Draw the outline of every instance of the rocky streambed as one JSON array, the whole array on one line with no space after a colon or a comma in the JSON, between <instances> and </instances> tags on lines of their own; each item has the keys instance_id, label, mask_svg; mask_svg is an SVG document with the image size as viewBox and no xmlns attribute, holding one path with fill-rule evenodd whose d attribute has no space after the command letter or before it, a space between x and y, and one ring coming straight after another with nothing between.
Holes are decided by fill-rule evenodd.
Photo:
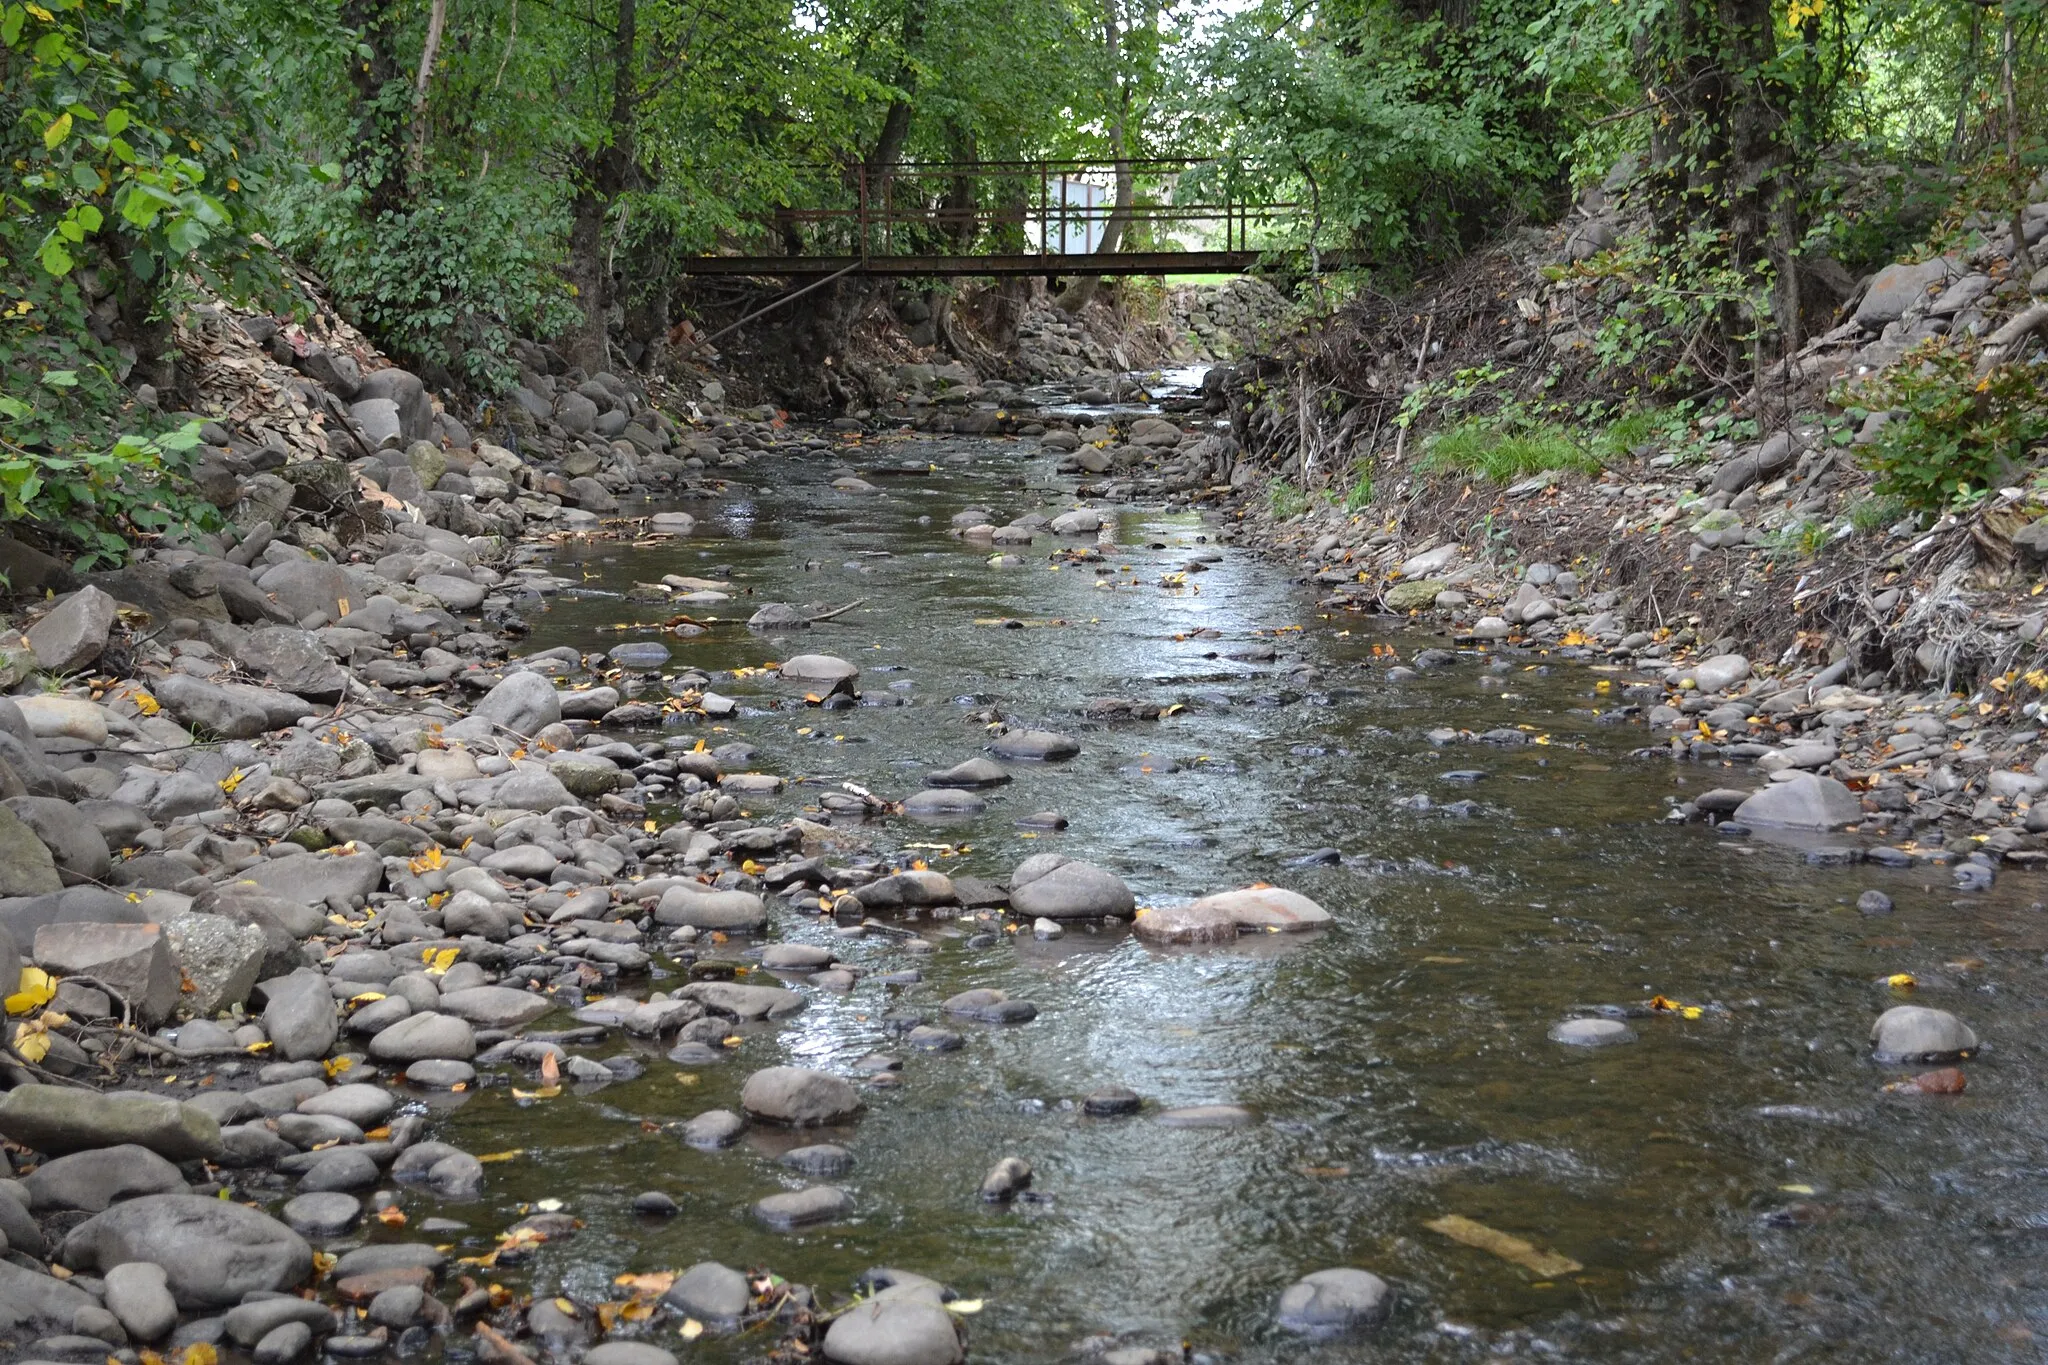
<instances>
[{"instance_id":1,"label":"rocky streambed","mask_svg":"<svg viewBox=\"0 0 2048 1365\"><path fill-rule=\"evenodd\" d=\"M0 1123L18 1179L0 1183L0 1305L12 1359L80 1360L206 1345L227 1360L426 1358L659 1365L670 1359L881 1362L1577 1358L1985 1359L2026 1356L2039 1313L2043 1054L2034 1017L2048 937L2037 874L1944 850L1871 862L1863 801L1819 760L1644 753L1702 693L1742 694L1747 668L1679 679L1540 649L1414 636L1389 619L1342 613L1220 538L1219 520L1140 501L1082 508L1058 467L1095 443L844 432L696 477L682 500L534 523L514 548L418 525L355 542L332 624L221 631L130 631L92 589L57 602L27 639L77 671L0 709L9 770L4 916L22 957ZM295 593L326 590L325 565L283 574Z\"/></svg>"}]
</instances>

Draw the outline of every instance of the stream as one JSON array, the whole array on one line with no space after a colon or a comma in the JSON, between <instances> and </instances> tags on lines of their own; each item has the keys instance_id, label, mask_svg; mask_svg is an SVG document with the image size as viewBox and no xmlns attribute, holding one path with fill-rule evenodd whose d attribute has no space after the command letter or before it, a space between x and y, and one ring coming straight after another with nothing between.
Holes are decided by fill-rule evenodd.
<instances>
[{"instance_id":1,"label":"stream","mask_svg":"<svg viewBox=\"0 0 2048 1365\"><path fill-rule=\"evenodd\" d=\"M1119 926L969 943L974 925L915 921L934 951L778 908L774 939L827 945L863 973L917 970L921 983L828 992L789 978L809 1006L789 1020L747 1027L723 1064L683 1069L647 1043L641 1079L526 1101L501 1085L433 1099L441 1136L473 1153L523 1152L491 1167L486 1202L430 1210L468 1223L457 1254L474 1255L533 1202L557 1198L587 1226L498 1276L536 1294L616 1299L613 1276L713 1261L764 1268L839 1296L870 1266L915 1270L984 1305L967 1323L972 1361L1075 1360L1089 1345L1149 1346L1227 1361L2039 1360L2048 1323L2048 1053L2041 1028L2048 921L2025 874L1960 902L1943 869L1808 866L1800 846L1663 822L1666 801L1753 776L1629 757L1645 731L1609 720L1622 675L1521 654L1499 675L1473 656L1397 683L1386 665L1443 642L1377 619L1319 617L1312 594L1190 513L1120 507L1102 565L1047 558L1086 542L1042 536L1008 569L946 531L962 507L1055 513L1073 503L1031 440L891 438L739 470L687 541L563 543L544 563L582 586L532 617L531 649L661 640L743 707L684 738L747 742L790 789L747 805L764 824L808 813L848 781L895 800L988 742L981 711L1075 735L1084 751L1063 764L1017 764L982 816L934 827L897 817L850 826L884 854L915 845L946 873L1000 878L1031 853L1055 851L1110 867L1149 905L1267 881L1306 893L1336 916L1333 929L1199 949L1150 948ZM901 1086L870 1091L859 1123L820 1135L757 1129L724 1151L692 1150L658 1127L737 1102L746 1075L782 1063L839 1071L879 1050L904 1057ZM1878 1012L1905 999L1955 1010L1987 1040L1961 1097L1891 1096L1864 1039ZM1301 1275L1335 1265L1372 1269L1398 1291L1393 1319L1372 1334L1307 1343L1274 1325L1276 1296ZM750 1219L752 1201L804 1182L774 1157L820 1139L852 1150L850 1219L783 1234ZM967 1026L961 1051L909 1052L887 1015L992 986L1039 1007L1022 1026ZM717 677L802 651L852 659L870 705L824 712L772 676ZM623 595L668 573L732 580L738 593L701 637L663 634L676 608ZM1580 1263L1552 1279L1424 1226L1458 1214ZM1553 1024L1598 1006L1629 1010L1636 1043L1585 1051L1549 1041ZM835 606L859 599L854 612L781 640L742 625L766 601ZM1036 1168L1031 1200L991 1207L976 1198L984 1171L1011 1154ZM1154 1120L1168 1106L1228 1103L1253 1110L1253 1126L1177 1130ZM1113 695L1182 706L1160 722L1091 723L1080 706ZM770 1342L707 1336L687 1347L661 1343L707 1362L752 1358ZM1144 1097L1142 1114L1084 1117L1080 1097L1115 1084ZM1430 742L1438 728L1523 727L1526 746ZM674 1218L635 1216L629 1201L649 1189L677 1200ZM1062 832L1020 829L1019 817L1054 808L1071 822ZM1855 901L1874 886L1896 900L1891 916L1865 917ZM832 490L842 465L866 472L879 494ZM1699 1016L1644 1011L1659 993Z\"/></svg>"}]
</instances>

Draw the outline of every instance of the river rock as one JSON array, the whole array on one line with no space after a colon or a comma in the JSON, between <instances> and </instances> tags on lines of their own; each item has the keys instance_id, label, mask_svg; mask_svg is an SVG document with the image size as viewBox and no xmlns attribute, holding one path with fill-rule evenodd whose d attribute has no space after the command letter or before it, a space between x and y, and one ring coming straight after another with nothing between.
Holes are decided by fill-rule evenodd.
<instances>
[{"instance_id":1,"label":"river rock","mask_svg":"<svg viewBox=\"0 0 2048 1365\"><path fill-rule=\"evenodd\" d=\"M1576 1018L1563 1021L1553 1026L1548 1033L1549 1040L1566 1046L1595 1048L1635 1042L1637 1036L1628 1025L1618 1020L1599 1018Z\"/></svg>"},{"instance_id":2,"label":"river rock","mask_svg":"<svg viewBox=\"0 0 2048 1365\"><path fill-rule=\"evenodd\" d=\"M36 963L54 976L92 976L120 996L146 1028L166 1022L180 999L180 976L160 925L71 922L46 925L35 932L34 955Z\"/></svg>"},{"instance_id":3,"label":"river rock","mask_svg":"<svg viewBox=\"0 0 2048 1365\"><path fill-rule=\"evenodd\" d=\"M147 1194L181 1192L186 1188L178 1167L149 1149L133 1143L71 1153L44 1163L23 1179L35 1211L74 1210L98 1214L114 1202Z\"/></svg>"},{"instance_id":4,"label":"river rock","mask_svg":"<svg viewBox=\"0 0 2048 1365\"><path fill-rule=\"evenodd\" d=\"M242 1004L257 981L271 949L263 928L236 922L218 914L165 913L160 918L175 963L181 975L182 1007L201 1020Z\"/></svg>"},{"instance_id":5,"label":"river rock","mask_svg":"<svg viewBox=\"0 0 2048 1365\"><path fill-rule=\"evenodd\" d=\"M1712 656L1689 671L1701 693L1719 692L1750 676L1751 664L1746 658L1738 654Z\"/></svg>"},{"instance_id":6,"label":"river rock","mask_svg":"<svg viewBox=\"0 0 2048 1365\"><path fill-rule=\"evenodd\" d=\"M854 1167L854 1158L847 1149L836 1144L820 1143L797 1148L783 1153L778 1159L779 1164L814 1179L828 1179L844 1175Z\"/></svg>"},{"instance_id":7,"label":"river rock","mask_svg":"<svg viewBox=\"0 0 2048 1365\"><path fill-rule=\"evenodd\" d=\"M49 674L67 674L80 670L98 658L106 646L117 615L116 599L97 587L88 585L64 598L24 633L26 641L35 658L37 667Z\"/></svg>"},{"instance_id":8,"label":"river rock","mask_svg":"<svg viewBox=\"0 0 2048 1365\"><path fill-rule=\"evenodd\" d=\"M602 1343L585 1352L582 1358L583 1365L678 1365L678 1358L671 1352L647 1342L627 1340L610 1340Z\"/></svg>"},{"instance_id":9,"label":"river rock","mask_svg":"<svg viewBox=\"0 0 2048 1365\"><path fill-rule=\"evenodd\" d=\"M1162 1110L1154 1116L1154 1121L1165 1127L1181 1129L1205 1129L1242 1127L1256 1124L1259 1120L1254 1112L1241 1106L1228 1104L1212 1104L1179 1107Z\"/></svg>"},{"instance_id":10,"label":"river rock","mask_svg":"<svg viewBox=\"0 0 2048 1365\"><path fill-rule=\"evenodd\" d=\"M745 1120L730 1110L709 1110L683 1124L680 1135L685 1144L703 1150L718 1150L736 1143L746 1130Z\"/></svg>"},{"instance_id":11,"label":"river rock","mask_svg":"<svg viewBox=\"0 0 2048 1365\"><path fill-rule=\"evenodd\" d=\"M984 1178L980 1188L980 1197L984 1203L1008 1203L1029 1188L1034 1174L1029 1163L1018 1157L1005 1157L994 1165Z\"/></svg>"},{"instance_id":12,"label":"river rock","mask_svg":"<svg viewBox=\"0 0 2048 1365\"><path fill-rule=\"evenodd\" d=\"M104 883L110 874L111 861L107 841L96 824L84 817L73 803L52 797L28 795L9 798L5 804L49 849L60 880L66 886Z\"/></svg>"},{"instance_id":13,"label":"river rock","mask_svg":"<svg viewBox=\"0 0 2048 1365\"><path fill-rule=\"evenodd\" d=\"M858 678L862 670L845 660L834 656L819 654L796 655L782 664L779 671L782 678L798 681L831 683Z\"/></svg>"},{"instance_id":14,"label":"river rock","mask_svg":"<svg viewBox=\"0 0 2048 1365\"><path fill-rule=\"evenodd\" d=\"M984 812L988 805L983 799L968 791L943 787L934 787L920 791L903 800L902 812L911 818L931 820L964 819Z\"/></svg>"},{"instance_id":15,"label":"river rock","mask_svg":"<svg viewBox=\"0 0 2048 1365\"><path fill-rule=\"evenodd\" d=\"M753 1118L796 1127L846 1123L859 1115L865 1106L853 1084L830 1073L804 1068L782 1066L764 1069L751 1075L742 1087L741 1106Z\"/></svg>"},{"instance_id":16,"label":"river rock","mask_svg":"<svg viewBox=\"0 0 2048 1365\"><path fill-rule=\"evenodd\" d=\"M1946 1063L1969 1057L1979 1048L1979 1040L1972 1029L1948 1011L1920 1006L1902 1005L1886 1010L1874 1023L1870 1033L1873 1054L1878 1061L1892 1064Z\"/></svg>"},{"instance_id":17,"label":"river rock","mask_svg":"<svg viewBox=\"0 0 2048 1365\"><path fill-rule=\"evenodd\" d=\"M368 1047L369 1055L377 1060L406 1063L434 1060L466 1061L475 1056L477 1049L474 1031L469 1021L439 1011L423 1011L408 1015L375 1034Z\"/></svg>"},{"instance_id":18,"label":"river rock","mask_svg":"<svg viewBox=\"0 0 2048 1365\"><path fill-rule=\"evenodd\" d=\"M25 1147L53 1155L124 1144L141 1146L169 1160L218 1159L224 1150L218 1122L196 1106L159 1096L129 1093L103 1093L53 1085L19 1085L0 1098L0 1133Z\"/></svg>"},{"instance_id":19,"label":"river rock","mask_svg":"<svg viewBox=\"0 0 2048 1365\"><path fill-rule=\"evenodd\" d=\"M295 855L271 858L242 872L237 885L248 883L279 898L314 908L323 916L332 909L354 909L382 884L385 870L381 859L369 853Z\"/></svg>"},{"instance_id":20,"label":"river rock","mask_svg":"<svg viewBox=\"0 0 2048 1365\"><path fill-rule=\"evenodd\" d=\"M0 897L31 897L57 893L63 890L64 884L50 848L9 808L0 804Z\"/></svg>"},{"instance_id":21,"label":"river rock","mask_svg":"<svg viewBox=\"0 0 2048 1365\"><path fill-rule=\"evenodd\" d=\"M990 745L990 751L1001 758L1019 761L1057 761L1073 757L1081 752L1081 744L1070 737L1052 731L1035 729L1019 729L1003 732Z\"/></svg>"},{"instance_id":22,"label":"river rock","mask_svg":"<svg viewBox=\"0 0 2048 1365\"><path fill-rule=\"evenodd\" d=\"M942 788L973 789L997 786L1011 782L1013 776L999 764L988 758L977 756L952 767L927 773L923 780L927 787Z\"/></svg>"},{"instance_id":23,"label":"river rock","mask_svg":"<svg viewBox=\"0 0 2048 1365\"><path fill-rule=\"evenodd\" d=\"M680 1275L663 1297L663 1303L677 1312L703 1321L710 1325L731 1328L747 1313L751 1303L751 1293L745 1274L717 1262L699 1262Z\"/></svg>"},{"instance_id":24,"label":"river rock","mask_svg":"<svg viewBox=\"0 0 2048 1365\"><path fill-rule=\"evenodd\" d=\"M1039 854L1025 860L1010 876L1010 903L1019 915L1057 920L1106 917L1129 919L1135 914L1135 898L1120 878L1093 864L1071 860L1057 854Z\"/></svg>"},{"instance_id":25,"label":"river rock","mask_svg":"<svg viewBox=\"0 0 2048 1365\"><path fill-rule=\"evenodd\" d=\"M1390 1315L1393 1304L1392 1290L1381 1278L1369 1272L1351 1268L1335 1268L1311 1273L1287 1288L1280 1297L1276 1316L1280 1326L1287 1330L1308 1335L1324 1335L1381 1324Z\"/></svg>"},{"instance_id":26,"label":"river rock","mask_svg":"<svg viewBox=\"0 0 2048 1365\"><path fill-rule=\"evenodd\" d=\"M912 869L882 877L853 890L852 894L866 910L884 911L931 906L947 906L959 903L958 890L951 878L942 873L928 869Z\"/></svg>"},{"instance_id":27,"label":"river rock","mask_svg":"<svg viewBox=\"0 0 2048 1365\"><path fill-rule=\"evenodd\" d=\"M907 1292L891 1288L855 1305L831 1321L824 1342L824 1356L838 1365L958 1365L966 1359L961 1330L954 1315L942 1306L937 1291Z\"/></svg>"},{"instance_id":28,"label":"river rock","mask_svg":"<svg viewBox=\"0 0 2048 1365\"><path fill-rule=\"evenodd\" d=\"M12 1319L13 1324L29 1324L62 1332L71 1332L81 1310L99 1310L98 1301L74 1285L50 1274L29 1270L11 1261L0 1259L0 1318ZM95 1359L104 1357L103 1349Z\"/></svg>"},{"instance_id":29,"label":"river rock","mask_svg":"<svg viewBox=\"0 0 2048 1365\"><path fill-rule=\"evenodd\" d=\"M253 1291L287 1291L306 1281L312 1270L312 1250L298 1234L263 1213L232 1201L185 1194L151 1195L117 1204L74 1228L60 1248L60 1260L68 1269L107 1271L128 1261L152 1261L165 1269L169 1290L182 1310L193 1311L232 1307Z\"/></svg>"},{"instance_id":30,"label":"river rock","mask_svg":"<svg viewBox=\"0 0 2048 1365\"><path fill-rule=\"evenodd\" d=\"M769 915L762 897L752 892L734 890L720 891L675 885L663 893L655 912L655 921L665 925L688 926L704 930L755 932L767 925Z\"/></svg>"},{"instance_id":31,"label":"river rock","mask_svg":"<svg viewBox=\"0 0 2048 1365\"><path fill-rule=\"evenodd\" d=\"M781 1231L835 1220L849 1214L855 1205L852 1197L845 1190L832 1186L813 1186L794 1191L788 1191L765 1197L754 1204L753 1213L760 1221Z\"/></svg>"},{"instance_id":32,"label":"river rock","mask_svg":"<svg viewBox=\"0 0 2048 1365\"><path fill-rule=\"evenodd\" d=\"M562 718L560 698L551 681L541 674L528 671L510 673L475 705L472 713L523 737L530 737Z\"/></svg>"},{"instance_id":33,"label":"river rock","mask_svg":"<svg viewBox=\"0 0 2048 1365\"><path fill-rule=\"evenodd\" d=\"M478 986L465 989L444 990L439 1003L440 1011L484 1028L511 1028L530 1022L556 1006L552 1000L536 993L505 986Z\"/></svg>"},{"instance_id":34,"label":"river rock","mask_svg":"<svg viewBox=\"0 0 2048 1365\"><path fill-rule=\"evenodd\" d=\"M168 1334L178 1319L178 1306L168 1287L166 1273L162 1267L148 1261L133 1261L114 1266L104 1277L106 1305L134 1341L146 1343L156 1341Z\"/></svg>"},{"instance_id":35,"label":"river rock","mask_svg":"<svg viewBox=\"0 0 2048 1365\"><path fill-rule=\"evenodd\" d=\"M1294 891L1273 887L1259 887L1214 894L1185 905L1147 909L1137 914L1132 931L1141 938L1164 943L1198 943L1233 942L1242 933L1299 932L1320 928L1330 923L1332 917L1311 899Z\"/></svg>"},{"instance_id":36,"label":"river rock","mask_svg":"<svg viewBox=\"0 0 2048 1365\"><path fill-rule=\"evenodd\" d=\"M1848 787L1833 778L1809 774L1770 785L1745 799L1732 816L1737 823L1753 827L1777 827L1816 830L1831 830L1860 821L1863 815L1860 799Z\"/></svg>"},{"instance_id":37,"label":"river rock","mask_svg":"<svg viewBox=\"0 0 2048 1365\"><path fill-rule=\"evenodd\" d=\"M676 993L701 1004L711 1013L744 1022L784 1018L802 1011L806 1005L805 996L782 987L756 986L732 982L707 981L693 983Z\"/></svg>"},{"instance_id":38,"label":"river rock","mask_svg":"<svg viewBox=\"0 0 2048 1365\"><path fill-rule=\"evenodd\" d=\"M234 651L235 660L252 673L265 678L284 691L313 700L332 702L346 691L347 675L330 657L317 637L296 627L273 626L251 631Z\"/></svg>"},{"instance_id":39,"label":"river rock","mask_svg":"<svg viewBox=\"0 0 2048 1365\"><path fill-rule=\"evenodd\" d=\"M326 1239L339 1236L347 1232L361 1220L363 1202L354 1195L337 1190L317 1190L301 1194L286 1203L280 1213L287 1226L301 1235Z\"/></svg>"},{"instance_id":40,"label":"river rock","mask_svg":"<svg viewBox=\"0 0 2048 1365\"><path fill-rule=\"evenodd\" d=\"M263 1027L273 1046L271 1055L278 1060L297 1061L323 1058L338 1036L339 1026L335 1002L324 975L310 969L301 969L289 975L261 983L266 1002L262 1017Z\"/></svg>"}]
</instances>

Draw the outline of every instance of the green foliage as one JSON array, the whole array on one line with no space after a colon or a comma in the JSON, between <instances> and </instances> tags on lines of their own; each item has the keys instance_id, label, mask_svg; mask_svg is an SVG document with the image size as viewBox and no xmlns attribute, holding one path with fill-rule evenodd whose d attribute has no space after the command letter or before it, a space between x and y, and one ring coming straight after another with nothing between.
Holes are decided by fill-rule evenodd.
<instances>
[{"instance_id":1,"label":"green foliage","mask_svg":"<svg viewBox=\"0 0 2048 1365\"><path fill-rule=\"evenodd\" d=\"M1374 482L1369 461L1362 459L1353 465L1353 481L1344 495L1342 506L1347 513L1358 513L1370 505L1375 497Z\"/></svg>"},{"instance_id":2,"label":"green foliage","mask_svg":"<svg viewBox=\"0 0 2048 1365\"><path fill-rule=\"evenodd\" d=\"M1538 215L1562 190L1559 124L1528 68L1529 27L1546 9L1541 0L1475 0L1456 24L1380 0L1330 0L1313 7L1267 0L1223 24L1204 69L1200 107L1228 150L1217 171L1270 198L1297 198L1309 208L1293 239L1315 235L1320 245L1361 248L1395 271L1450 257L1513 218Z\"/></svg>"},{"instance_id":3,"label":"green foliage","mask_svg":"<svg viewBox=\"0 0 2048 1365\"><path fill-rule=\"evenodd\" d=\"M25 443L45 444L52 430L63 430L61 417L53 429L49 411L28 400L0 394L0 526L77 551L81 570L122 563L134 538L159 535L176 527L215 529L221 524L218 511L191 494L179 481L201 439L197 420L152 438L121 436L104 448L82 447L52 455ZM68 371L41 375L40 391L55 395L75 386L76 376Z\"/></svg>"},{"instance_id":4,"label":"green foliage","mask_svg":"<svg viewBox=\"0 0 2048 1365\"><path fill-rule=\"evenodd\" d=\"M305 188L276 200L279 245L316 264L330 282L331 298L394 353L421 368L444 367L455 376L488 392L502 392L518 382L510 344L516 336L551 336L573 324L579 315L557 270L556 242L566 230L564 206L507 177L484 186L457 185L408 208L365 217L361 184Z\"/></svg>"},{"instance_id":5,"label":"green foliage","mask_svg":"<svg viewBox=\"0 0 2048 1365\"><path fill-rule=\"evenodd\" d=\"M1848 523L1858 534L1871 534L1894 525L1904 517L1909 510L1904 500L1895 496L1873 496L1856 499L1846 509Z\"/></svg>"},{"instance_id":6,"label":"green foliage","mask_svg":"<svg viewBox=\"0 0 2048 1365\"><path fill-rule=\"evenodd\" d=\"M1976 347L1948 347L1941 338L1932 338L1908 354L1901 363L1853 396L1859 404L1892 411L1876 442L1865 448L1865 460L1875 472L1874 488L1879 495L1899 498L1909 509L1936 511L1980 496L2025 464L2031 445L2048 438L2048 399L2044 399L2036 367L2011 363L1996 365L1979 374Z\"/></svg>"},{"instance_id":7,"label":"green foliage","mask_svg":"<svg viewBox=\"0 0 2048 1365\"><path fill-rule=\"evenodd\" d=\"M1289 480L1276 478L1267 484L1268 508L1271 517L1277 521L1290 520L1305 513L1310 508L1310 500L1307 494Z\"/></svg>"},{"instance_id":8,"label":"green foliage","mask_svg":"<svg viewBox=\"0 0 2048 1365\"><path fill-rule=\"evenodd\" d=\"M1426 473L1471 473L1505 485L1547 471L1597 472L1601 465L1598 455L1556 423L1497 417L1468 419L1430 437L1417 467Z\"/></svg>"}]
</instances>

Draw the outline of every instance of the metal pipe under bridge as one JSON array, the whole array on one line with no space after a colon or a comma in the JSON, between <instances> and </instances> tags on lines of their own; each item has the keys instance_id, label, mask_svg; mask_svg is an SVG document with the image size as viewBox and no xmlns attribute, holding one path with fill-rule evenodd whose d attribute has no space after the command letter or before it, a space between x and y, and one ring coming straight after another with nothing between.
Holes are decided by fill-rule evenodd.
<instances>
[{"instance_id":1,"label":"metal pipe under bridge","mask_svg":"<svg viewBox=\"0 0 2048 1365\"><path fill-rule=\"evenodd\" d=\"M760 227L785 250L771 254L720 254L685 258L680 269L687 275L825 279L843 275L1060 277L1240 273L1273 253L1255 244L1298 206L1268 197L1257 169L1193 158L1152 158L1125 163L1142 188L1125 219L1124 250L1099 252L1114 211L1115 163L1047 160L906 163L878 172L863 166L819 168L822 206L780 209Z\"/></svg>"}]
</instances>

